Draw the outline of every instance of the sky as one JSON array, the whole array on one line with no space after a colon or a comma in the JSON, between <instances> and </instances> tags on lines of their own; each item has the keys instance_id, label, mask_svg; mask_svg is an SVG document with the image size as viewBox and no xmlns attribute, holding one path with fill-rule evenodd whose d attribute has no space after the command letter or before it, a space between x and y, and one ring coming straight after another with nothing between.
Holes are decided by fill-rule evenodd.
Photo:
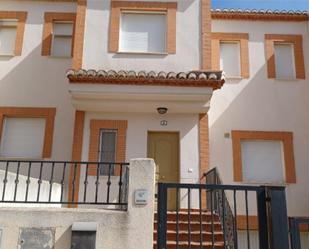
<instances>
[{"instance_id":1,"label":"sky","mask_svg":"<svg viewBox=\"0 0 309 249\"><path fill-rule=\"evenodd\" d=\"M228 8L249 9L261 9L282 10L305 10L309 11L309 0L212 0L212 7L213 9L218 8L222 9L223 8Z\"/></svg>"}]
</instances>

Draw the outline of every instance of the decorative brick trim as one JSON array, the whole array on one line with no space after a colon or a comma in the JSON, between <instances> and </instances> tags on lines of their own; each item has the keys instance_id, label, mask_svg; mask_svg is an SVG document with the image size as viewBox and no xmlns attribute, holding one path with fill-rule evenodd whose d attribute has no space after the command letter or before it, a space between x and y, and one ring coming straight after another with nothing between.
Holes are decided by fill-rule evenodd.
<instances>
[{"instance_id":1,"label":"decorative brick trim","mask_svg":"<svg viewBox=\"0 0 309 249\"><path fill-rule=\"evenodd\" d=\"M202 113L200 114L199 115L199 151L200 157L199 155L200 165L200 179L202 179L204 173L206 173L209 169L209 131L208 120L208 116L206 113ZM206 207L206 194L202 194L202 207Z\"/></svg>"},{"instance_id":2,"label":"decorative brick trim","mask_svg":"<svg viewBox=\"0 0 309 249\"><path fill-rule=\"evenodd\" d=\"M212 33L211 39L212 41L212 69L215 70L220 70L220 42L223 41L234 41L239 42L240 46L240 53L241 73L241 77L244 78L248 78L250 77L249 56L249 50L248 46L249 38L249 34L247 33Z\"/></svg>"},{"instance_id":3,"label":"decorative brick trim","mask_svg":"<svg viewBox=\"0 0 309 249\"><path fill-rule=\"evenodd\" d=\"M0 11L0 19L17 19L18 22L17 25L16 37L14 54L15 56L19 56L22 54L23 42L24 36L25 24L27 17L27 12L11 11Z\"/></svg>"},{"instance_id":4,"label":"decorative brick trim","mask_svg":"<svg viewBox=\"0 0 309 249\"><path fill-rule=\"evenodd\" d=\"M296 78L299 79L304 79L306 78L305 73L305 68L303 50L303 39L302 35L290 35L270 34L266 34L265 36L266 56L267 62L268 78L276 78L275 57L275 51L274 46L276 42L281 43L292 43L294 46L295 66Z\"/></svg>"},{"instance_id":5,"label":"decorative brick trim","mask_svg":"<svg viewBox=\"0 0 309 249\"><path fill-rule=\"evenodd\" d=\"M89 151L89 162L99 162L99 155L100 129L112 129L117 130L117 136L116 157L116 161L120 163L126 161L126 141L127 121L125 120L90 120L90 128ZM97 175L97 169L96 165L89 165L89 175ZM119 172L116 168L116 174Z\"/></svg>"},{"instance_id":6,"label":"decorative brick trim","mask_svg":"<svg viewBox=\"0 0 309 249\"><path fill-rule=\"evenodd\" d=\"M3 125L5 117L9 117L30 118L46 118L45 127L44 143L42 153L42 158L51 158L53 140L54 126L54 121L56 113L56 108L38 108L18 107L0 107L0 140L2 135L3 129Z\"/></svg>"},{"instance_id":7,"label":"decorative brick trim","mask_svg":"<svg viewBox=\"0 0 309 249\"><path fill-rule=\"evenodd\" d=\"M286 14L282 13L278 14L274 13L245 13L235 12L219 12L213 11L211 14L212 19L227 20L240 20L261 21L294 21L301 22L309 20L309 15L307 14L290 14L286 13Z\"/></svg>"},{"instance_id":8,"label":"decorative brick trim","mask_svg":"<svg viewBox=\"0 0 309 249\"><path fill-rule=\"evenodd\" d=\"M282 141L283 145L284 156L285 168L285 179L286 183L296 183L296 177L294 157L293 140L293 132L277 132L255 131L239 131L235 130L237 131L232 131L233 158L234 174L234 182L243 182L242 166L241 143L242 140L275 140Z\"/></svg>"},{"instance_id":9,"label":"decorative brick trim","mask_svg":"<svg viewBox=\"0 0 309 249\"><path fill-rule=\"evenodd\" d=\"M78 1L77 5L76 24L74 35L74 44L73 53L72 68L74 69L78 69L82 68L83 56L84 41L85 25L86 18L87 4L87 0L76 0Z\"/></svg>"},{"instance_id":10,"label":"decorative brick trim","mask_svg":"<svg viewBox=\"0 0 309 249\"><path fill-rule=\"evenodd\" d=\"M46 12L44 15L44 28L43 32L42 51L42 56L49 56L51 55L52 37L53 23L56 21L72 21L75 29L75 26L76 14L74 13L54 12ZM72 51L74 47L74 40L72 36Z\"/></svg>"},{"instance_id":11,"label":"decorative brick trim","mask_svg":"<svg viewBox=\"0 0 309 249\"><path fill-rule=\"evenodd\" d=\"M201 50L202 48L201 69L204 70L211 70L212 62L211 34L211 1L209 0L201 0L201 33L202 31L201 38Z\"/></svg>"},{"instance_id":12,"label":"decorative brick trim","mask_svg":"<svg viewBox=\"0 0 309 249\"><path fill-rule=\"evenodd\" d=\"M78 109L75 113L75 117L74 132L73 136L72 153L72 161L75 162L81 162L82 160L83 137L84 130L85 112L83 111L78 111ZM80 165L79 163L76 167L76 173L75 170L75 166L73 163L70 168L70 170L69 183L72 183L75 174L75 185L74 198L73 195L73 191L72 184L69 184L69 189L68 201L71 202L73 198L73 202L78 202L79 191L80 179ZM76 207L76 205L72 205L69 207Z\"/></svg>"},{"instance_id":13,"label":"decorative brick trim","mask_svg":"<svg viewBox=\"0 0 309 249\"><path fill-rule=\"evenodd\" d=\"M122 10L146 11L166 11L167 15L167 53L172 54L176 53L176 24L177 2L149 2L127 1L112 1L111 3L109 35L109 49L108 49L110 53L117 53L119 49L119 41L120 19Z\"/></svg>"}]
</instances>

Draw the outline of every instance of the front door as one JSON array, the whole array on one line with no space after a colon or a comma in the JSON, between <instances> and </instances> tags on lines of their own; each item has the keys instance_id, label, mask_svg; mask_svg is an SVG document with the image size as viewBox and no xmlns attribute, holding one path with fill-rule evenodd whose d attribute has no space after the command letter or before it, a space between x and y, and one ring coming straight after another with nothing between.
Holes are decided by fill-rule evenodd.
<instances>
[{"instance_id":1,"label":"front door","mask_svg":"<svg viewBox=\"0 0 309 249\"><path fill-rule=\"evenodd\" d=\"M179 183L179 133L175 132L148 132L148 157L154 159L156 164L156 181L164 183ZM176 191L172 190L168 194L168 210L176 210Z\"/></svg>"}]
</instances>

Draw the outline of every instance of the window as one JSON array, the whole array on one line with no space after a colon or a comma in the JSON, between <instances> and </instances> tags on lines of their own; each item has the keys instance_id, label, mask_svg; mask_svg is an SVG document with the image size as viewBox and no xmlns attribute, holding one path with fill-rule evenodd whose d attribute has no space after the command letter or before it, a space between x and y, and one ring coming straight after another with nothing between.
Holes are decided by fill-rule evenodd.
<instances>
[{"instance_id":1,"label":"window","mask_svg":"<svg viewBox=\"0 0 309 249\"><path fill-rule=\"evenodd\" d=\"M0 156L5 157L49 158L51 157L53 139L54 123L56 112L56 108L9 107L0 107Z\"/></svg>"},{"instance_id":2,"label":"window","mask_svg":"<svg viewBox=\"0 0 309 249\"><path fill-rule=\"evenodd\" d=\"M17 26L17 20L0 20L0 55L7 55L11 56L14 55L16 42Z\"/></svg>"},{"instance_id":3,"label":"window","mask_svg":"<svg viewBox=\"0 0 309 249\"><path fill-rule=\"evenodd\" d=\"M92 162L100 162L105 161L121 163L126 161L126 142L127 120L96 120L94 119L90 121L90 135L88 156L89 156L88 160ZM97 174L97 165L89 165L89 175L96 176ZM108 169L109 165L104 165L103 170L101 166L100 174L108 174ZM120 172L120 167L114 167L113 170L114 175L118 175Z\"/></svg>"},{"instance_id":4,"label":"window","mask_svg":"<svg viewBox=\"0 0 309 249\"><path fill-rule=\"evenodd\" d=\"M5 56L20 56L22 53L25 24L27 16L27 12L16 11L0 11L0 55Z\"/></svg>"},{"instance_id":5,"label":"window","mask_svg":"<svg viewBox=\"0 0 309 249\"><path fill-rule=\"evenodd\" d=\"M291 132L243 131L232 131L233 156L234 174L234 182L240 182L244 181L249 182L278 183L296 183L296 178L293 143L293 133Z\"/></svg>"},{"instance_id":6,"label":"window","mask_svg":"<svg viewBox=\"0 0 309 249\"><path fill-rule=\"evenodd\" d=\"M53 28L52 37L53 35L52 42L52 56L61 57L71 57L72 53L73 30L74 23L70 22L54 22L53 24Z\"/></svg>"},{"instance_id":7,"label":"window","mask_svg":"<svg viewBox=\"0 0 309 249\"><path fill-rule=\"evenodd\" d=\"M290 35L282 34L284 35L276 34L265 34L265 44L267 64L268 78L272 78L301 79L305 79L306 74L305 69L303 50L303 39L302 35Z\"/></svg>"},{"instance_id":8,"label":"window","mask_svg":"<svg viewBox=\"0 0 309 249\"><path fill-rule=\"evenodd\" d=\"M4 124L0 150L0 156L5 157L10 157L33 158L41 158L43 148L45 127L45 118L11 118L6 117L4 120Z\"/></svg>"},{"instance_id":9,"label":"window","mask_svg":"<svg viewBox=\"0 0 309 249\"><path fill-rule=\"evenodd\" d=\"M239 77L241 76L240 53L240 46L239 42L220 42L220 70L222 70L226 73L227 77Z\"/></svg>"},{"instance_id":10,"label":"window","mask_svg":"<svg viewBox=\"0 0 309 249\"><path fill-rule=\"evenodd\" d=\"M111 6L109 42L109 52L114 53L120 52L135 53L147 53L172 54L176 53L176 24L177 2L153 2L131 1L112 1Z\"/></svg>"},{"instance_id":11,"label":"window","mask_svg":"<svg viewBox=\"0 0 309 249\"><path fill-rule=\"evenodd\" d=\"M285 176L284 173L284 167L283 146L281 141L272 140L274 141L253 140L247 141L246 140L241 142L241 147L243 171L243 182L268 183L278 183L276 184L284 183Z\"/></svg>"},{"instance_id":12,"label":"window","mask_svg":"<svg viewBox=\"0 0 309 249\"><path fill-rule=\"evenodd\" d=\"M249 61L249 34L245 33L212 33L211 37L212 59L212 70L222 70L226 73L227 77L234 77L249 78L250 74Z\"/></svg>"},{"instance_id":13,"label":"window","mask_svg":"<svg viewBox=\"0 0 309 249\"><path fill-rule=\"evenodd\" d=\"M100 158L100 162L116 162L116 148L117 134L117 130L112 130L104 129L100 131L100 149L99 154ZM114 175L114 165L107 164L103 164L100 168L100 174L103 175Z\"/></svg>"},{"instance_id":14,"label":"window","mask_svg":"<svg viewBox=\"0 0 309 249\"><path fill-rule=\"evenodd\" d=\"M275 50L275 59L276 69L275 67L276 73L276 78L285 79L295 79L295 73L294 52L294 48L293 44L285 43L276 43L274 44Z\"/></svg>"},{"instance_id":15,"label":"window","mask_svg":"<svg viewBox=\"0 0 309 249\"><path fill-rule=\"evenodd\" d=\"M97 223L93 222L74 222L72 226L71 249L95 249L96 239Z\"/></svg>"},{"instance_id":16,"label":"window","mask_svg":"<svg viewBox=\"0 0 309 249\"><path fill-rule=\"evenodd\" d=\"M75 13L62 13L47 12L45 15L45 19L43 36L42 49L42 55L44 56L65 57L63 58L71 57L73 52L74 42L73 35L75 27L76 15Z\"/></svg>"},{"instance_id":17,"label":"window","mask_svg":"<svg viewBox=\"0 0 309 249\"><path fill-rule=\"evenodd\" d=\"M162 53L166 52L166 14L164 13L144 14L146 13L131 13L123 12L121 16L120 36L119 49L120 52L129 52Z\"/></svg>"}]
</instances>

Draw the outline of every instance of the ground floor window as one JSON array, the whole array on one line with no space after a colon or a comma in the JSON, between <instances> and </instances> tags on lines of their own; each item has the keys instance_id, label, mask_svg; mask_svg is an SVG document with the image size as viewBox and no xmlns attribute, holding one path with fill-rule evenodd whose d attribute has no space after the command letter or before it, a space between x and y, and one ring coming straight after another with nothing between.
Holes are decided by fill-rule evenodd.
<instances>
[{"instance_id":1,"label":"ground floor window","mask_svg":"<svg viewBox=\"0 0 309 249\"><path fill-rule=\"evenodd\" d=\"M100 175L114 175L115 167L115 165L109 164L108 163L116 162L116 156L117 130L113 129L101 129L100 132L100 145L99 156L100 162L107 163L107 164L100 165Z\"/></svg>"}]
</instances>

